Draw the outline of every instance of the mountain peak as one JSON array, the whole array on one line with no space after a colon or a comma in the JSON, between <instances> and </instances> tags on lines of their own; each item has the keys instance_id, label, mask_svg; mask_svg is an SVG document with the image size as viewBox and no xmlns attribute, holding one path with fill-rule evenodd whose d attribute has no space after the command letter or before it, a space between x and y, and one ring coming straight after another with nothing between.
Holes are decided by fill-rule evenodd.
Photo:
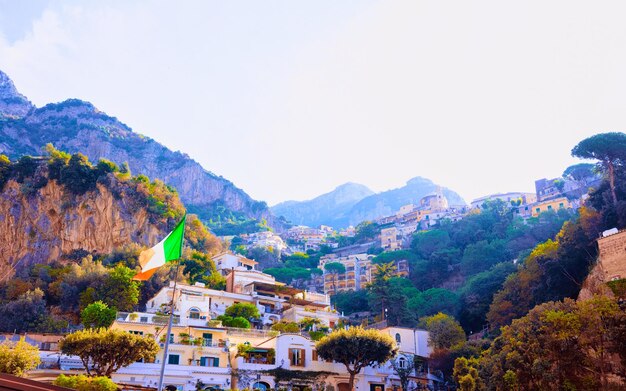
<instances>
[{"instance_id":1,"label":"mountain peak","mask_svg":"<svg viewBox=\"0 0 626 391\"><path fill-rule=\"evenodd\" d=\"M19 93L14 84L7 74L0 70L0 117L6 116L7 117L23 117L34 107L30 101L26 97Z\"/></svg>"}]
</instances>

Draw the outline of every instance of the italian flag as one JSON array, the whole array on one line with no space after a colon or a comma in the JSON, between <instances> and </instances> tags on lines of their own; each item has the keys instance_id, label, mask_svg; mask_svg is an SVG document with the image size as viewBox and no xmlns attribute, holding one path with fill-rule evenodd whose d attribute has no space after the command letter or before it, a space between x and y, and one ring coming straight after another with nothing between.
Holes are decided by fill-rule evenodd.
<instances>
[{"instance_id":1,"label":"italian flag","mask_svg":"<svg viewBox=\"0 0 626 391\"><path fill-rule=\"evenodd\" d=\"M155 246L149 249L142 251L139 256L139 263L141 267L141 271L133 277L133 279L143 281L147 280L162 266L168 262L180 259L182 253L182 249L186 216L186 214L173 230L160 242Z\"/></svg>"}]
</instances>

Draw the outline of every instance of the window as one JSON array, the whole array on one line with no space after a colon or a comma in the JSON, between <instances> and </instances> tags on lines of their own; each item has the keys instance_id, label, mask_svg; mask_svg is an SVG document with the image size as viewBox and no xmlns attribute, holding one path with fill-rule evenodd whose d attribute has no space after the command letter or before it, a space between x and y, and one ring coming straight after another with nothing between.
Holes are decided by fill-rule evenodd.
<instances>
[{"instance_id":1,"label":"window","mask_svg":"<svg viewBox=\"0 0 626 391\"><path fill-rule=\"evenodd\" d=\"M536 213L540 213L541 209L540 208L536 208Z\"/></svg>"},{"instance_id":2,"label":"window","mask_svg":"<svg viewBox=\"0 0 626 391\"><path fill-rule=\"evenodd\" d=\"M559 203L559 208L563 208L564 206L564 204L563 203Z\"/></svg>"},{"instance_id":3,"label":"window","mask_svg":"<svg viewBox=\"0 0 626 391\"><path fill-rule=\"evenodd\" d=\"M398 361L398 366L403 369L407 368L407 360L403 357L401 357Z\"/></svg>"},{"instance_id":4,"label":"window","mask_svg":"<svg viewBox=\"0 0 626 391\"><path fill-rule=\"evenodd\" d=\"M314 361L318 361L318 354L316 350L314 350L316 349L312 350L312 360Z\"/></svg>"},{"instance_id":5,"label":"window","mask_svg":"<svg viewBox=\"0 0 626 391\"><path fill-rule=\"evenodd\" d=\"M395 339L397 343L401 343L401 337L399 333L396 333L395 335Z\"/></svg>"},{"instance_id":6,"label":"window","mask_svg":"<svg viewBox=\"0 0 626 391\"><path fill-rule=\"evenodd\" d=\"M290 362L291 366L303 367L305 363L304 357L305 357L305 349L290 348L289 351Z\"/></svg>"},{"instance_id":7,"label":"window","mask_svg":"<svg viewBox=\"0 0 626 391\"><path fill-rule=\"evenodd\" d=\"M173 365L178 365L180 360L180 356L176 354L172 354L168 355L168 364Z\"/></svg>"},{"instance_id":8,"label":"window","mask_svg":"<svg viewBox=\"0 0 626 391\"><path fill-rule=\"evenodd\" d=\"M140 317L140 322L145 323L149 322L148 321L148 317L147 316L144 316Z\"/></svg>"},{"instance_id":9,"label":"window","mask_svg":"<svg viewBox=\"0 0 626 391\"><path fill-rule=\"evenodd\" d=\"M193 308L189 310L189 319L199 319L200 317L200 311L197 309L195 308Z\"/></svg>"},{"instance_id":10,"label":"window","mask_svg":"<svg viewBox=\"0 0 626 391\"><path fill-rule=\"evenodd\" d=\"M200 366L207 367L219 367L219 359L220 358L216 357L203 356L200 360Z\"/></svg>"},{"instance_id":11,"label":"window","mask_svg":"<svg viewBox=\"0 0 626 391\"><path fill-rule=\"evenodd\" d=\"M552 205L548 205L547 209L550 210L552 210Z\"/></svg>"},{"instance_id":12,"label":"window","mask_svg":"<svg viewBox=\"0 0 626 391\"><path fill-rule=\"evenodd\" d=\"M203 346L212 346L212 334L210 333L203 333Z\"/></svg>"}]
</instances>

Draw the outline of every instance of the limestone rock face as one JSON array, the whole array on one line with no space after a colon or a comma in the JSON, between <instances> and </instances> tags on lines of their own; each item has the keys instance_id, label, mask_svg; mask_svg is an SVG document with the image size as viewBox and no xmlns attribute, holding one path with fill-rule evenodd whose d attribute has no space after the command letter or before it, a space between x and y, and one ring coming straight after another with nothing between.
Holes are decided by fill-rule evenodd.
<instances>
[{"instance_id":1,"label":"limestone rock face","mask_svg":"<svg viewBox=\"0 0 626 391\"><path fill-rule=\"evenodd\" d=\"M17 182L9 180L0 196L0 279L37 262L46 264L54 261L77 250L81 250L90 253L110 253L115 249L134 242L145 245L153 245L164 235L166 228L151 222L147 210L135 206L129 197L116 197L109 188L99 184L96 191L77 196L69 194L55 181L50 181L33 195L26 196Z\"/></svg>"},{"instance_id":2,"label":"limestone rock face","mask_svg":"<svg viewBox=\"0 0 626 391\"><path fill-rule=\"evenodd\" d=\"M605 273L601 262L598 262L593 268L585 280L579 293L577 300L582 301L589 300L595 295L601 295L609 297L614 297L614 295L610 288L606 284L605 277Z\"/></svg>"}]
</instances>

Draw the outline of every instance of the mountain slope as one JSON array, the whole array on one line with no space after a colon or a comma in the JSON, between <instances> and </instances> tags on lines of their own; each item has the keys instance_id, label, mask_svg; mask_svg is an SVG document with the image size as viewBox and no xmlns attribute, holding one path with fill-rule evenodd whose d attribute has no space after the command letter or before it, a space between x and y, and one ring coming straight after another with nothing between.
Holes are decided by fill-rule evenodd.
<instances>
[{"instance_id":1,"label":"mountain slope","mask_svg":"<svg viewBox=\"0 0 626 391\"><path fill-rule=\"evenodd\" d=\"M399 210L401 206L412 203L417 205L421 198L437 190L438 186L430 180L422 177L415 177L407 182L403 187L375 194L365 186L349 183L341 186L331 192L318 197L312 200L300 202L294 201L287 201L270 208L276 216L283 216L293 223L314 226L322 224L340 228L355 225L366 220L372 220L383 216L390 215ZM455 192L446 188L441 189L451 205L465 205L465 201Z\"/></svg>"},{"instance_id":2,"label":"mountain slope","mask_svg":"<svg viewBox=\"0 0 626 391\"><path fill-rule=\"evenodd\" d=\"M392 214L400 209L400 207L411 203L418 204L421 198L433 192L437 191L438 185L429 179L418 176L409 180L405 186L398 188L375 194L364 199L352 207L349 213L349 224L357 224L362 221L369 220ZM466 203L458 193L444 187L442 189L443 194L448 200L449 205L465 205Z\"/></svg>"},{"instance_id":3,"label":"mountain slope","mask_svg":"<svg viewBox=\"0 0 626 391\"><path fill-rule=\"evenodd\" d=\"M225 208L247 218L266 219L271 223L275 222L265 203L256 201L229 181L206 170L190 157L180 152L174 152L157 142L135 132L117 119L99 111L90 103L75 99L36 108L23 96L19 94L6 74L0 72L0 152L14 158L27 154L40 156L45 145L50 142L57 148L73 153L81 152L94 162L104 158L119 163L127 162L132 172L160 179L177 189L183 202L192 210L206 220L211 219L218 210Z\"/></svg>"},{"instance_id":4,"label":"mountain slope","mask_svg":"<svg viewBox=\"0 0 626 391\"><path fill-rule=\"evenodd\" d=\"M311 200L301 202L295 201L287 201L276 205L271 208L272 212L278 216L283 216L292 223L298 225L317 226L341 219L346 218L345 214L354 205L366 197L375 193L364 185L353 183L347 183L337 187L332 191L317 197Z\"/></svg>"}]
</instances>

